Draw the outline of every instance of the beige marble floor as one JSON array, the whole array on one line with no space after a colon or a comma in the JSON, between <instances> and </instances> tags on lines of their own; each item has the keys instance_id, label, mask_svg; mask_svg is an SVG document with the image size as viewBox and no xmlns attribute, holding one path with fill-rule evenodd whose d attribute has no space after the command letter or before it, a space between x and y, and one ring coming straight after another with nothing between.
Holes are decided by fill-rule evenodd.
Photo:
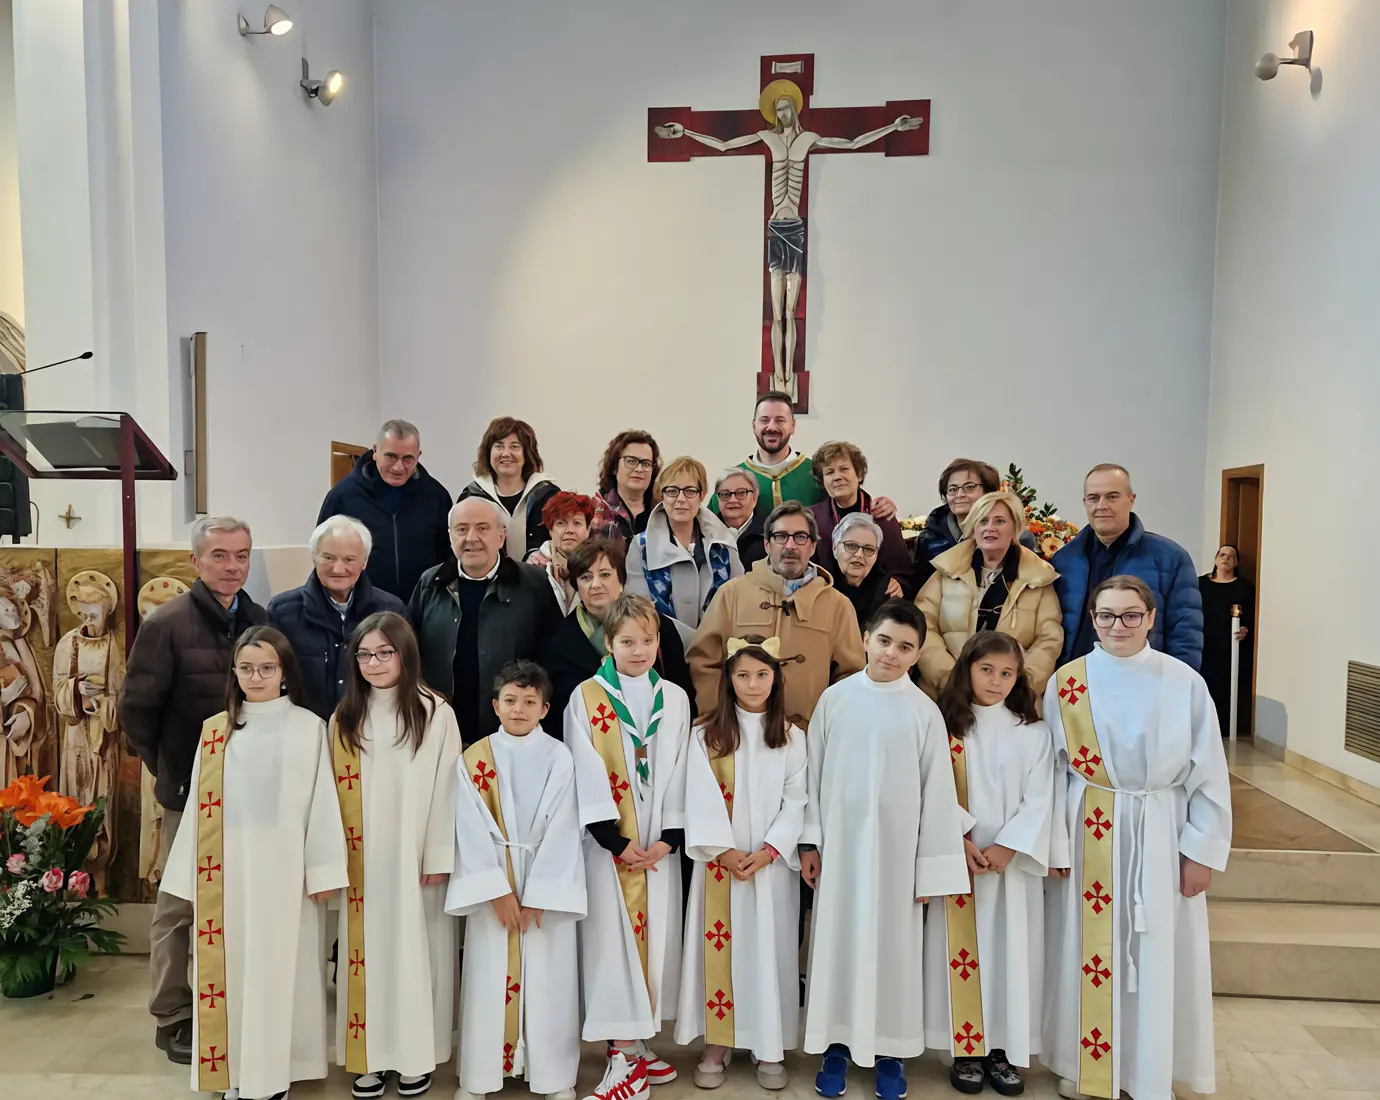
<instances>
[{"instance_id":1,"label":"beige marble floor","mask_svg":"<svg viewBox=\"0 0 1380 1100\"><path fill-rule=\"evenodd\" d=\"M0 1002L0 1096L8 1100L65 1100L69 1097L98 1095L107 1100L162 1100L190 1095L187 1068L171 1065L152 1043L152 1022L145 1012L146 963L140 958L108 958L93 961L74 982L47 999ZM1242 1100L1380 1100L1380 1005L1218 998L1216 1006L1219 1096ZM912 1095L952 1096L944 1067L928 1055L907 1067ZM697 1092L689 1080L695 1053L666 1042L657 1047L681 1071L682 1080L657 1091L657 1100L686 1100ZM767 1096L758 1088L750 1065L733 1065L719 1100ZM302 1084L292 1089L292 1097L349 1097L349 1079L337 1070L327 1081ZM803 1100L813 1096L814 1059L792 1058L788 1099ZM1053 1077L1041 1071L1030 1072L1028 1094L1042 1099L1055 1097ZM598 1050L588 1047L580 1081L582 1093L596 1083L600 1071ZM439 1073L431 1095L449 1100L456 1082L449 1066ZM860 1072L850 1095L870 1096L869 1080ZM525 1095L515 1086L509 1087L508 1097Z\"/></svg>"},{"instance_id":2,"label":"beige marble floor","mask_svg":"<svg viewBox=\"0 0 1380 1100\"><path fill-rule=\"evenodd\" d=\"M1380 807L1364 800L1258 751L1247 742L1238 742L1228 746L1228 757L1231 773L1256 788L1374 851L1380 851Z\"/></svg>"}]
</instances>

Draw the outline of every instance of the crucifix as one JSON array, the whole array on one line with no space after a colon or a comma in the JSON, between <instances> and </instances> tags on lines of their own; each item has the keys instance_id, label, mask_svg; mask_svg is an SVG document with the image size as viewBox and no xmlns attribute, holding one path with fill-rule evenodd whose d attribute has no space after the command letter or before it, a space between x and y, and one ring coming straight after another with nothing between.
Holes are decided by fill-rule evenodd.
<instances>
[{"instance_id":1,"label":"crucifix","mask_svg":"<svg viewBox=\"0 0 1380 1100\"><path fill-rule=\"evenodd\" d=\"M777 388L791 395L797 412L809 412L809 374L805 367L808 183L808 157L813 153L848 152L882 152L889 156L927 155L930 117L929 100L888 101L884 106L847 108L809 107L813 91L814 55L802 54L761 57L759 105L755 110L696 111L686 107L648 109L648 161L687 161L697 156L761 153L766 159L763 311L760 371L757 376L757 393Z\"/></svg>"}]
</instances>

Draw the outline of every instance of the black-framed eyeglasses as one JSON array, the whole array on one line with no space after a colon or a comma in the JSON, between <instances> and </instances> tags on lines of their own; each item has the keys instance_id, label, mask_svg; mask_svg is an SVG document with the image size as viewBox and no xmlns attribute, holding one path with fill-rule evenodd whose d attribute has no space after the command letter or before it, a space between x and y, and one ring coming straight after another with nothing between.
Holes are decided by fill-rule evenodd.
<instances>
[{"instance_id":1,"label":"black-framed eyeglasses","mask_svg":"<svg viewBox=\"0 0 1380 1100\"><path fill-rule=\"evenodd\" d=\"M621 459L623 466L630 471L646 470L649 471L654 467L654 460L650 459L644 459L629 455L624 455Z\"/></svg>"},{"instance_id":2,"label":"black-framed eyeglasses","mask_svg":"<svg viewBox=\"0 0 1380 1100\"><path fill-rule=\"evenodd\" d=\"M842 541L841 546L845 553L852 555L860 555L865 558L873 558L877 553L879 549L875 546L861 544L851 541Z\"/></svg>"},{"instance_id":3,"label":"black-framed eyeglasses","mask_svg":"<svg viewBox=\"0 0 1380 1100\"><path fill-rule=\"evenodd\" d=\"M1148 612L1140 610L1132 610L1118 614L1107 611L1096 611L1091 614L1096 626L1103 629L1111 629L1118 621L1125 627L1129 629L1135 629L1141 626Z\"/></svg>"},{"instance_id":4,"label":"black-framed eyeglasses","mask_svg":"<svg viewBox=\"0 0 1380 1100\"><path fill-rule=\"evenodd\" d=\"M366 666L373 663L382 664L387 664L397 655L397 649L389 647L384 647L375 651L357 650L356 659L361 666Z\"/></svg>"},{"instance_id":5,"label":"black-framed eyeglasses","mask_svg":"<svg viewBox=\"0 0 1380 1100\"><path fill-rule=\"evenodd\" d=\"M804 546L814 541L814 537L809 532L795 532L775 531L768 536L768 540L779 547L783 547L789 543L793 543L797 546Z\"/></svg>"},{"instance_id":6,"label":"black-framed eyeglasses","mask_svg":"<svg viewBox=\"0 0 1380 1100\"><path fill-rule=\"evenodd\" d=\"M702 491L699 487L689 486L667 486L660 491L663 498L670 500L683 496L688 500L701 497Z\"/></svg>"},{"instance_id":7,"label":"black-framed eyeglasses","mask_svg":"<svg viewBox=\"0 0 1380 1100\"><path fill-rule=\"evenodd\" d=\"M755 491L751 489L727 490L720 489L717 494L720 500L738 501L745 500L749 497L755 495Z\"/></svg>"},{"instance_id":8,"label":"black-framed eyeglasses","mask_svg":"<svg viewBox=\"0 0 1380 1100\"><path fill-rule=\"evenodd\" d=\"M954 497L958 495L970 495L982 488L980 483L972 482L968 482L960 485L949 485L944 492L947 497Z\"/></svg>"}]
</instances>

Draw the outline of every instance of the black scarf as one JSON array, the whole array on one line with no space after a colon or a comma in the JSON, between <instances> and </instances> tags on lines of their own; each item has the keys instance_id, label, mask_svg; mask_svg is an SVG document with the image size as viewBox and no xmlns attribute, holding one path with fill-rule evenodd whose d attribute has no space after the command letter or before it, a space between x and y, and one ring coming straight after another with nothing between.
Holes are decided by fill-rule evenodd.
<instances>
[{"instance_id":1,"label":"black scarf","mask_svg":"<svg viewBox=\"0 0 1380 1100\"><path fill-rule=\"evenodd\" d=\"M1014 540L1003 560L1000 573L982 595L977 617L976 631L995 631L1011 587L1018 575L1020 560L1020 546ZM981 550L974 548L972 565L976 579L980 585L984 565Z\"/></svg>"}]
</instances>

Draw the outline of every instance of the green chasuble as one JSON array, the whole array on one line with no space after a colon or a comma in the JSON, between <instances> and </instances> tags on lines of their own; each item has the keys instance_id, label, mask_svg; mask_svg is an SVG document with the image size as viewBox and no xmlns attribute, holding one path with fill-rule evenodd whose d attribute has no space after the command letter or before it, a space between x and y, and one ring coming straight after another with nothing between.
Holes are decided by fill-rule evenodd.
<instances>
[{"instance_id":1,"label":"green chasuble","mask_svg":"<svg viewBox=\"0 0 1380 1100\"><path fill-rule=\"evenodd\" d=\"M738 465L753 474L759 485L759 496L754 515L763 520L779 505L789 500L797 501L808 507L825 498L813 476L811 460L808 456L802 454L775 472L768 471L749 458Z\"/></svg>"}]
</instances>

